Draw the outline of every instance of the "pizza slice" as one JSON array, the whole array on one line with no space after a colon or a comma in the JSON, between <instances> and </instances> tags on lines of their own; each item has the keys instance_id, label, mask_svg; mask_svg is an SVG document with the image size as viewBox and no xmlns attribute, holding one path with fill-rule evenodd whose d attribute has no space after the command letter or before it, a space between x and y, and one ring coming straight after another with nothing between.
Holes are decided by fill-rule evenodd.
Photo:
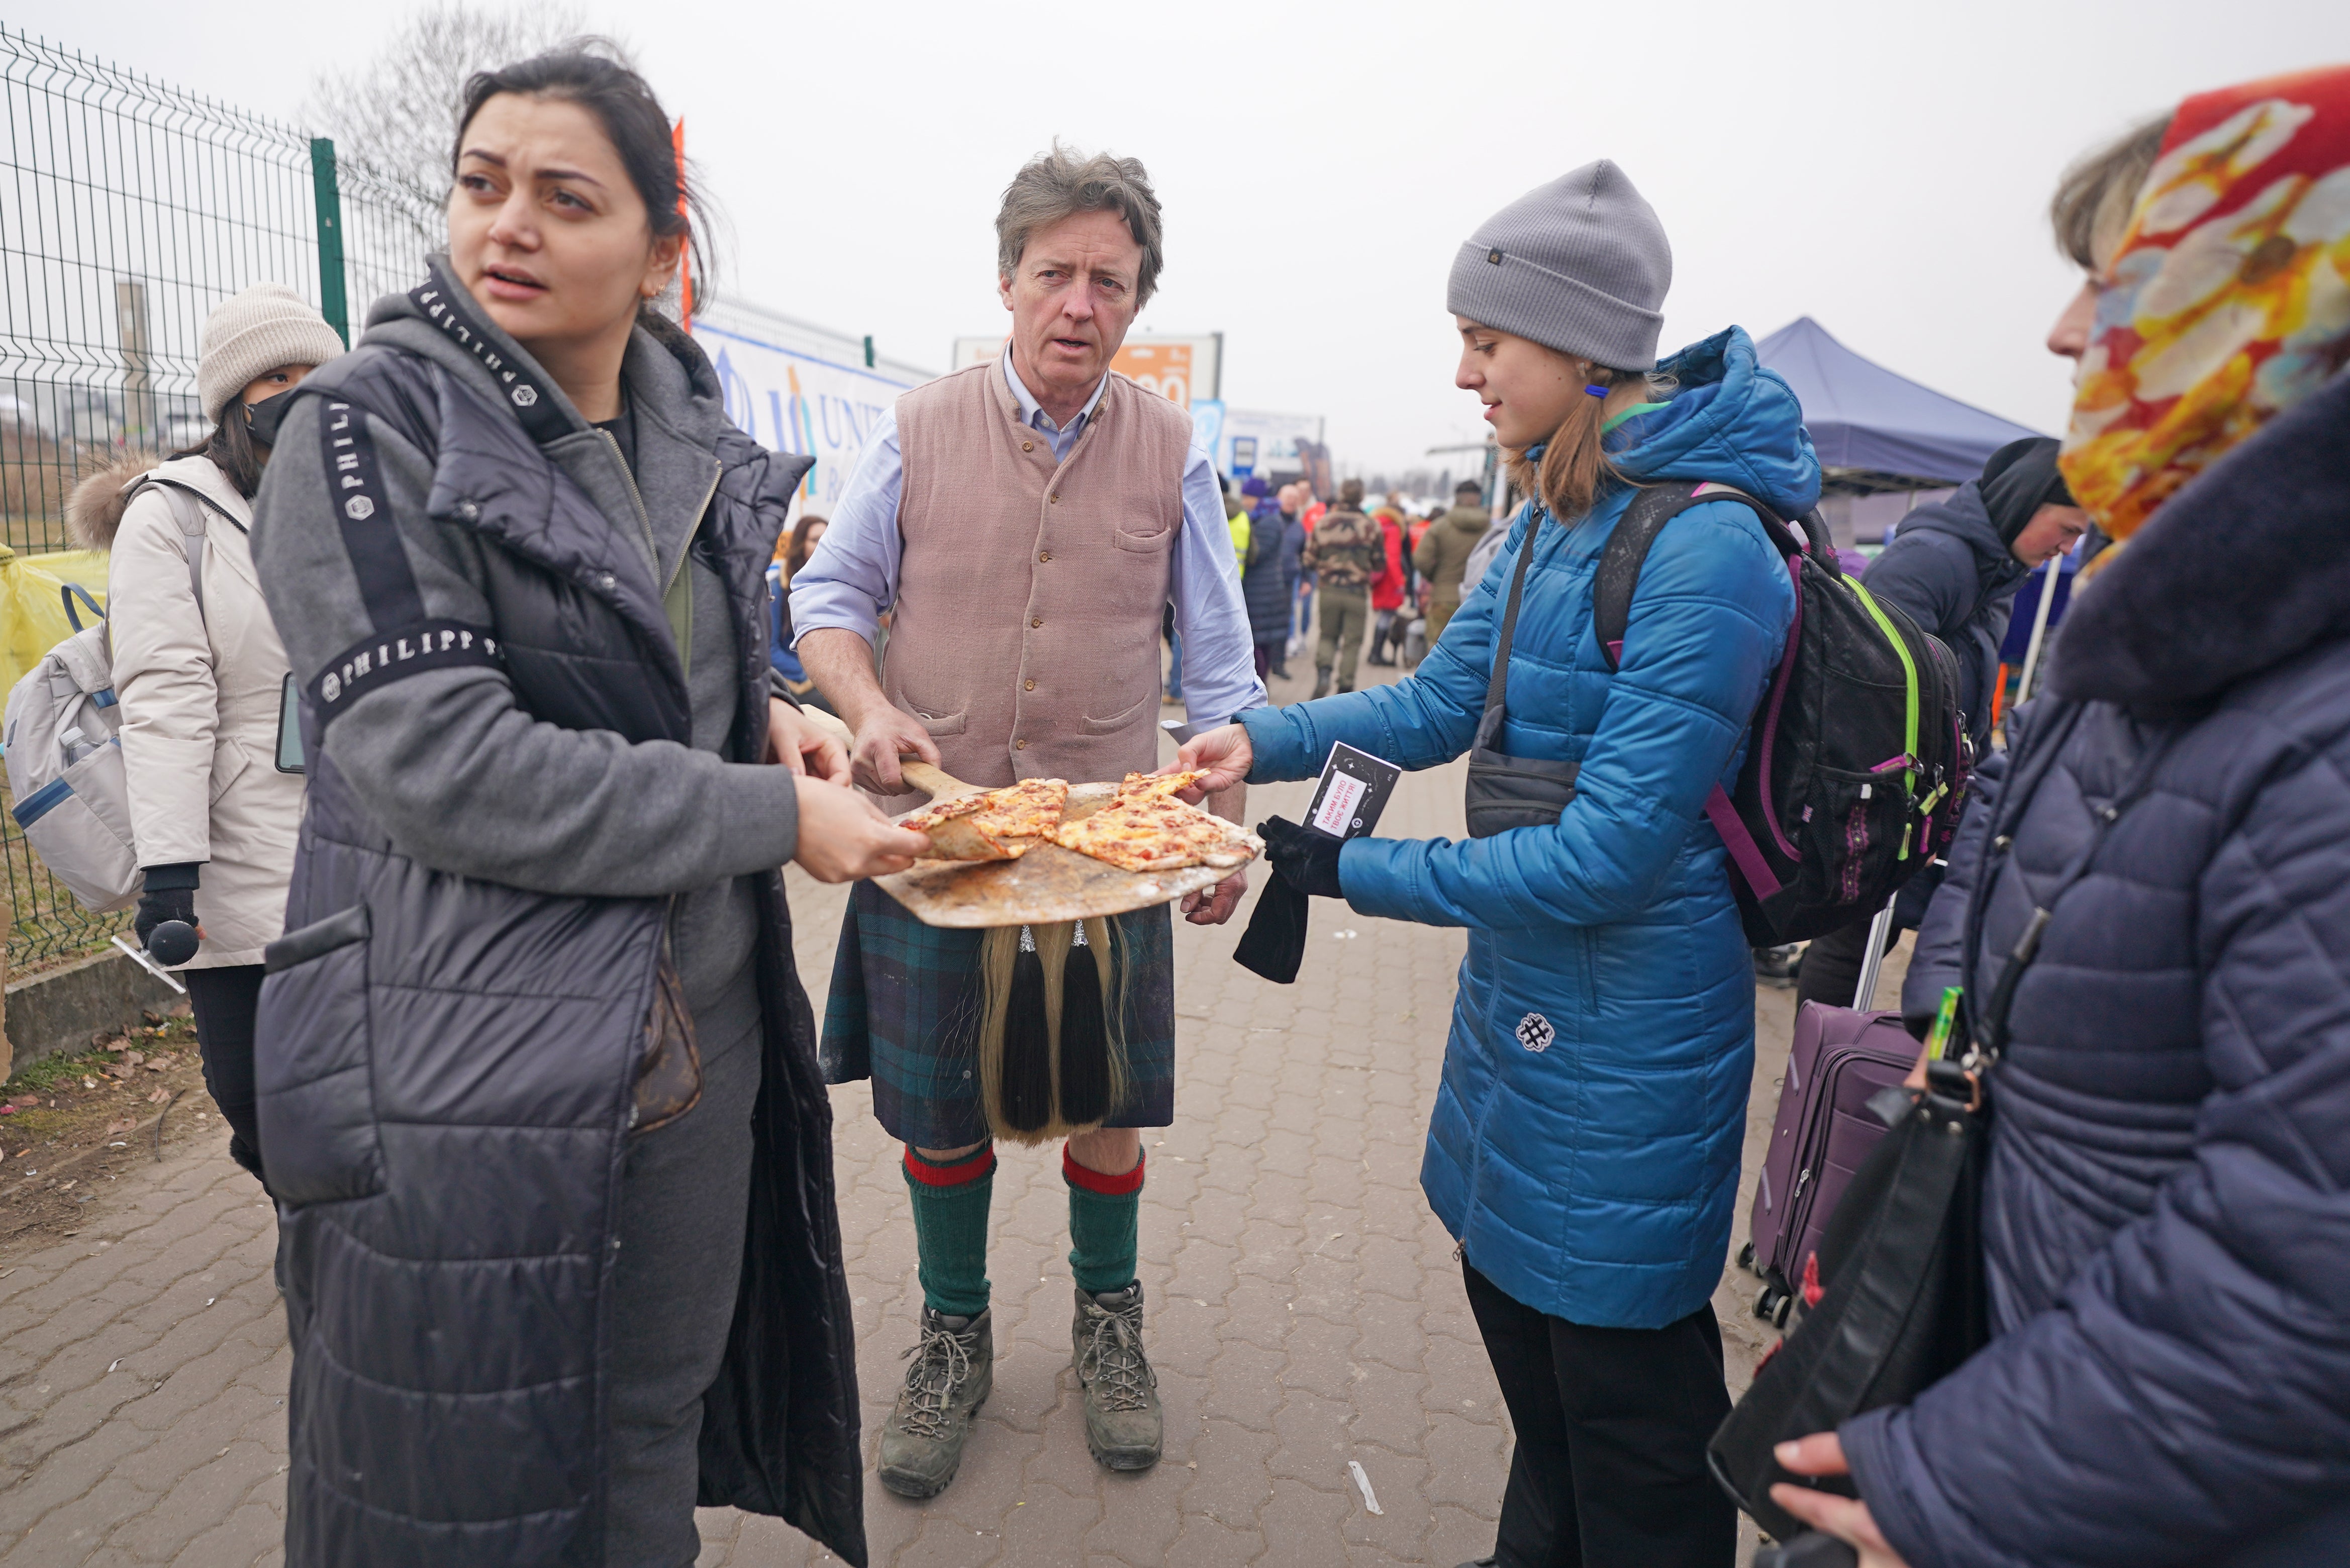
<instances>
[{"instance_id":1,"label":"pizza slice","mask_svg":"<svg viewBox=\"0 0 2350 1568\"><path fill-rule=\"evenodd\" d=\"M985 804L977 819L982 828L1007 839L1039 839L1050 836L1061 821L1071 789L1067 781L1059 779L1028 779L978 797Z\"/></svg>"},{"instance_id":2,"label":"pizza slice","mask_svg":"<svg viewBox=\"0 0 2350 1568\"><path fill-rule=\"evenodd\" d=\"M900 819L899 826L928 835L931 842L931 858L963 861L982 861L1016 858L1018 853L1003 837L987 830L979 820L987 805L985 795L973 795L936 802Z\"/></svg>"},{"instance_id":3,"label":"pizza slice","mask_svg":"<svg viewBox=\"0 0 2350 1568\"><path fill-rule=\"evenodd\" d=\"M1057 828L1070 786L1063 780L1028 780L1001 789L936 802L899 820L901 826L928 834L932 842L932 858L966 861L1014 860Z\"/></svg>"},{"instance_id":4,"label":"pizza slice","mask_svg":"<svg viewBox=\"0 0 2350 1568\"><path fill-rule=\"evenodd\" d=\"M1160 796L1172 798L1201 784L1208 775L1206 770L1191 770L1165 774L1128 774L1117 792L1120 798L1141 796Z\"/></svg>"},{"instance_id":5,"label":"pizza slice","mask_svg":"<svg viewBox=\"0 0 2350 1568\"><path fill-rule=\"evenodd\" d=\"M1064 823L1054 836L1061 846L1129 872L1165 871L1197 866L1234 868L1253 858L1254 849L1233 826L1164 794L1142 793L1123 795L1080 821Z\"/></svg>"}]
</instances>

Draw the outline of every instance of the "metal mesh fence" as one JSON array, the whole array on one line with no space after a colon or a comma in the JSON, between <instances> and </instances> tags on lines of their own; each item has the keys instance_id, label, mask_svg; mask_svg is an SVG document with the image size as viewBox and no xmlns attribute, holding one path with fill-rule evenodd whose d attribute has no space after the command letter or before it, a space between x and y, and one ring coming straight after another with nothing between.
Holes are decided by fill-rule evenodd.
<instances>
[{"instance_id":1,"label":"metal mesh fence","mask_svg":"<svg viewBox=\"0 0 2350 1568\"><path fill-rule=\"evenodd\" d=\"M288 127L0 27L0 543L20 556L68 548L61 512L77 477L130 451L169 453L206 437L195 381L201 327L213 307L254 282L281 281L321 306L338 327L381 294L411 286L421 272L417 241L394 196L359 170L337 168L332 146ZM0 816L0 866L16 915L6 944L11 974L94 947L128 924L128 915L91 916L37 863L11 815Z\"/></svg>"}]
</instances>

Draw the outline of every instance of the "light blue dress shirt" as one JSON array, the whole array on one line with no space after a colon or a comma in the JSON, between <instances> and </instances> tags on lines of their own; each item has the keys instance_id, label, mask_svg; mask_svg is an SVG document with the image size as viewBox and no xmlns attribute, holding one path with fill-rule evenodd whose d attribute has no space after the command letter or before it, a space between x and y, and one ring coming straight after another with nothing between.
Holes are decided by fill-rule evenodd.
<instances>
[{"instance_id":1,"label":"light blue dress shirt","mask_svg":"<svg viewBox=\"0 0 2350 1568\"><path fill-rule=\"evenodd\" d=\"M1253 648L1217 476L1210 454L1194 441L1182 478L1183 521L1171 558L1170 590L1181 644L1181 673L1187 717L1195 724L1217 722L1267 702L1265 689L1254 673ZM795 642L813 629L847 629L873 643L880 613L895 602L902 543L898 523L903 466L893 408L882 415L829 519L827 529L789 587ZM1007 350L1001 368L1026 424L1045 435L1057 461L1065 461L1106 391L1107 375L1066 428L1055 424L1013 370Z\"/></svg>"}]
</instances>

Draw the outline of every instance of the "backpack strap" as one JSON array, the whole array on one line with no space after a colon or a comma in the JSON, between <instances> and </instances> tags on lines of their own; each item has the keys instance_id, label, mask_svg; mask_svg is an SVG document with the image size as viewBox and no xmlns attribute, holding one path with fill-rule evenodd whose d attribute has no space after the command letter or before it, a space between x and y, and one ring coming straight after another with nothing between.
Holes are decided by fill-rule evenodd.
<instances>
[{"instance_id":1,"label":"backpack strap","mask_svg":"<svg viewBox=\"0 0 2350 1568\"><path fill-rule=\"evenodd\" d=\"M1610 671L1618 669L1632 597L1648 554L1665 525L1692 506L1711 501L1735 501L1748 505L1762 524L1765 535L1784 558L1804 553L1835 569L1834 550L1815 510L1801 520L1802 533L1762 501L1732 487L1710 482L1692 485L1678 482L1641 488L1611 535L1596 572L1593 589L1595 630Z\"/></svg>"},{"instance_id":2,"label":"backpack strap","mask_svg":"<svg viewBox=\"0 0 2350 1568\"><path fill-rule=\"evenodd\" d=\"M91 611L94 624L102 624L107 618L105 610L87 589L75 582L61 583L61 596L66 615L76 634L85 629L75 607L77 598Z\"/></svg>"},{"instance_id":3,"label":"backpack strap","mask_svg":"<svg viewBox=\"0 0 2350 1568\"><path fill-rule=\"evenodd\" d=\"M1825 524L1814 509L1801 520L1801 533L1763 502L1733 487L1710 483L1689 484L1677 483L1642 488L1619 521L1604 549L1593 583L1595 631L1610 671L1618 670L1632 597L1648 554L1667 523L1695 505L1716 500L1740 501L1752 509L1784 560L1804 554L1840 576ZM1717 781L1704 803L1703 813L1721 838L1736 869L1758 899L1776 895L1782 886L1724 788ZM1779 688L1793 659L1801 622L1801 576L1791 568L1798 596L1798 622L1791 629L1773 688Z\"/></svg>"},{"instance_id":4,"label":"backpack strap","mask_svg":"<svg viewBox=\"0 0 2350 1568\"><path fill-rule=\"evenodd\" d=\"M161 493L182 535L192 590L201 618L205 614L203 584L203 541L206 532L205 507L218 514L241 533L250 533L244 523L200 490L175 480L159 477L151 472L134 483L125 503L142 490L152 488Z\"/></svg>"}]
</instances>

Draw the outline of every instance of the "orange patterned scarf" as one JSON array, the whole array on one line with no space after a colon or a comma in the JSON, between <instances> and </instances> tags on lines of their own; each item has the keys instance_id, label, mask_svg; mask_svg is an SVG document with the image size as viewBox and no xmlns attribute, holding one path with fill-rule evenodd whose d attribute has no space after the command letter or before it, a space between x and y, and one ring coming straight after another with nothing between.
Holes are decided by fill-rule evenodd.
<instances>
[{"instance_id":1,"label":"orange patterned scarf","mask_svg":"<svg viewBox=\"0 0 2350 1568\"><path fill-rule=\"evenodd\" d=\"M2334 67L2246 84L2189 99L2178 109L2122 240L2101 281L2096 326L2081 369L2061 467L2074 496L2116 540L2126 539L2171 494L2272 416L2306 397L2350 362L2350 67Z\"/></svg>"}]
</instances>

